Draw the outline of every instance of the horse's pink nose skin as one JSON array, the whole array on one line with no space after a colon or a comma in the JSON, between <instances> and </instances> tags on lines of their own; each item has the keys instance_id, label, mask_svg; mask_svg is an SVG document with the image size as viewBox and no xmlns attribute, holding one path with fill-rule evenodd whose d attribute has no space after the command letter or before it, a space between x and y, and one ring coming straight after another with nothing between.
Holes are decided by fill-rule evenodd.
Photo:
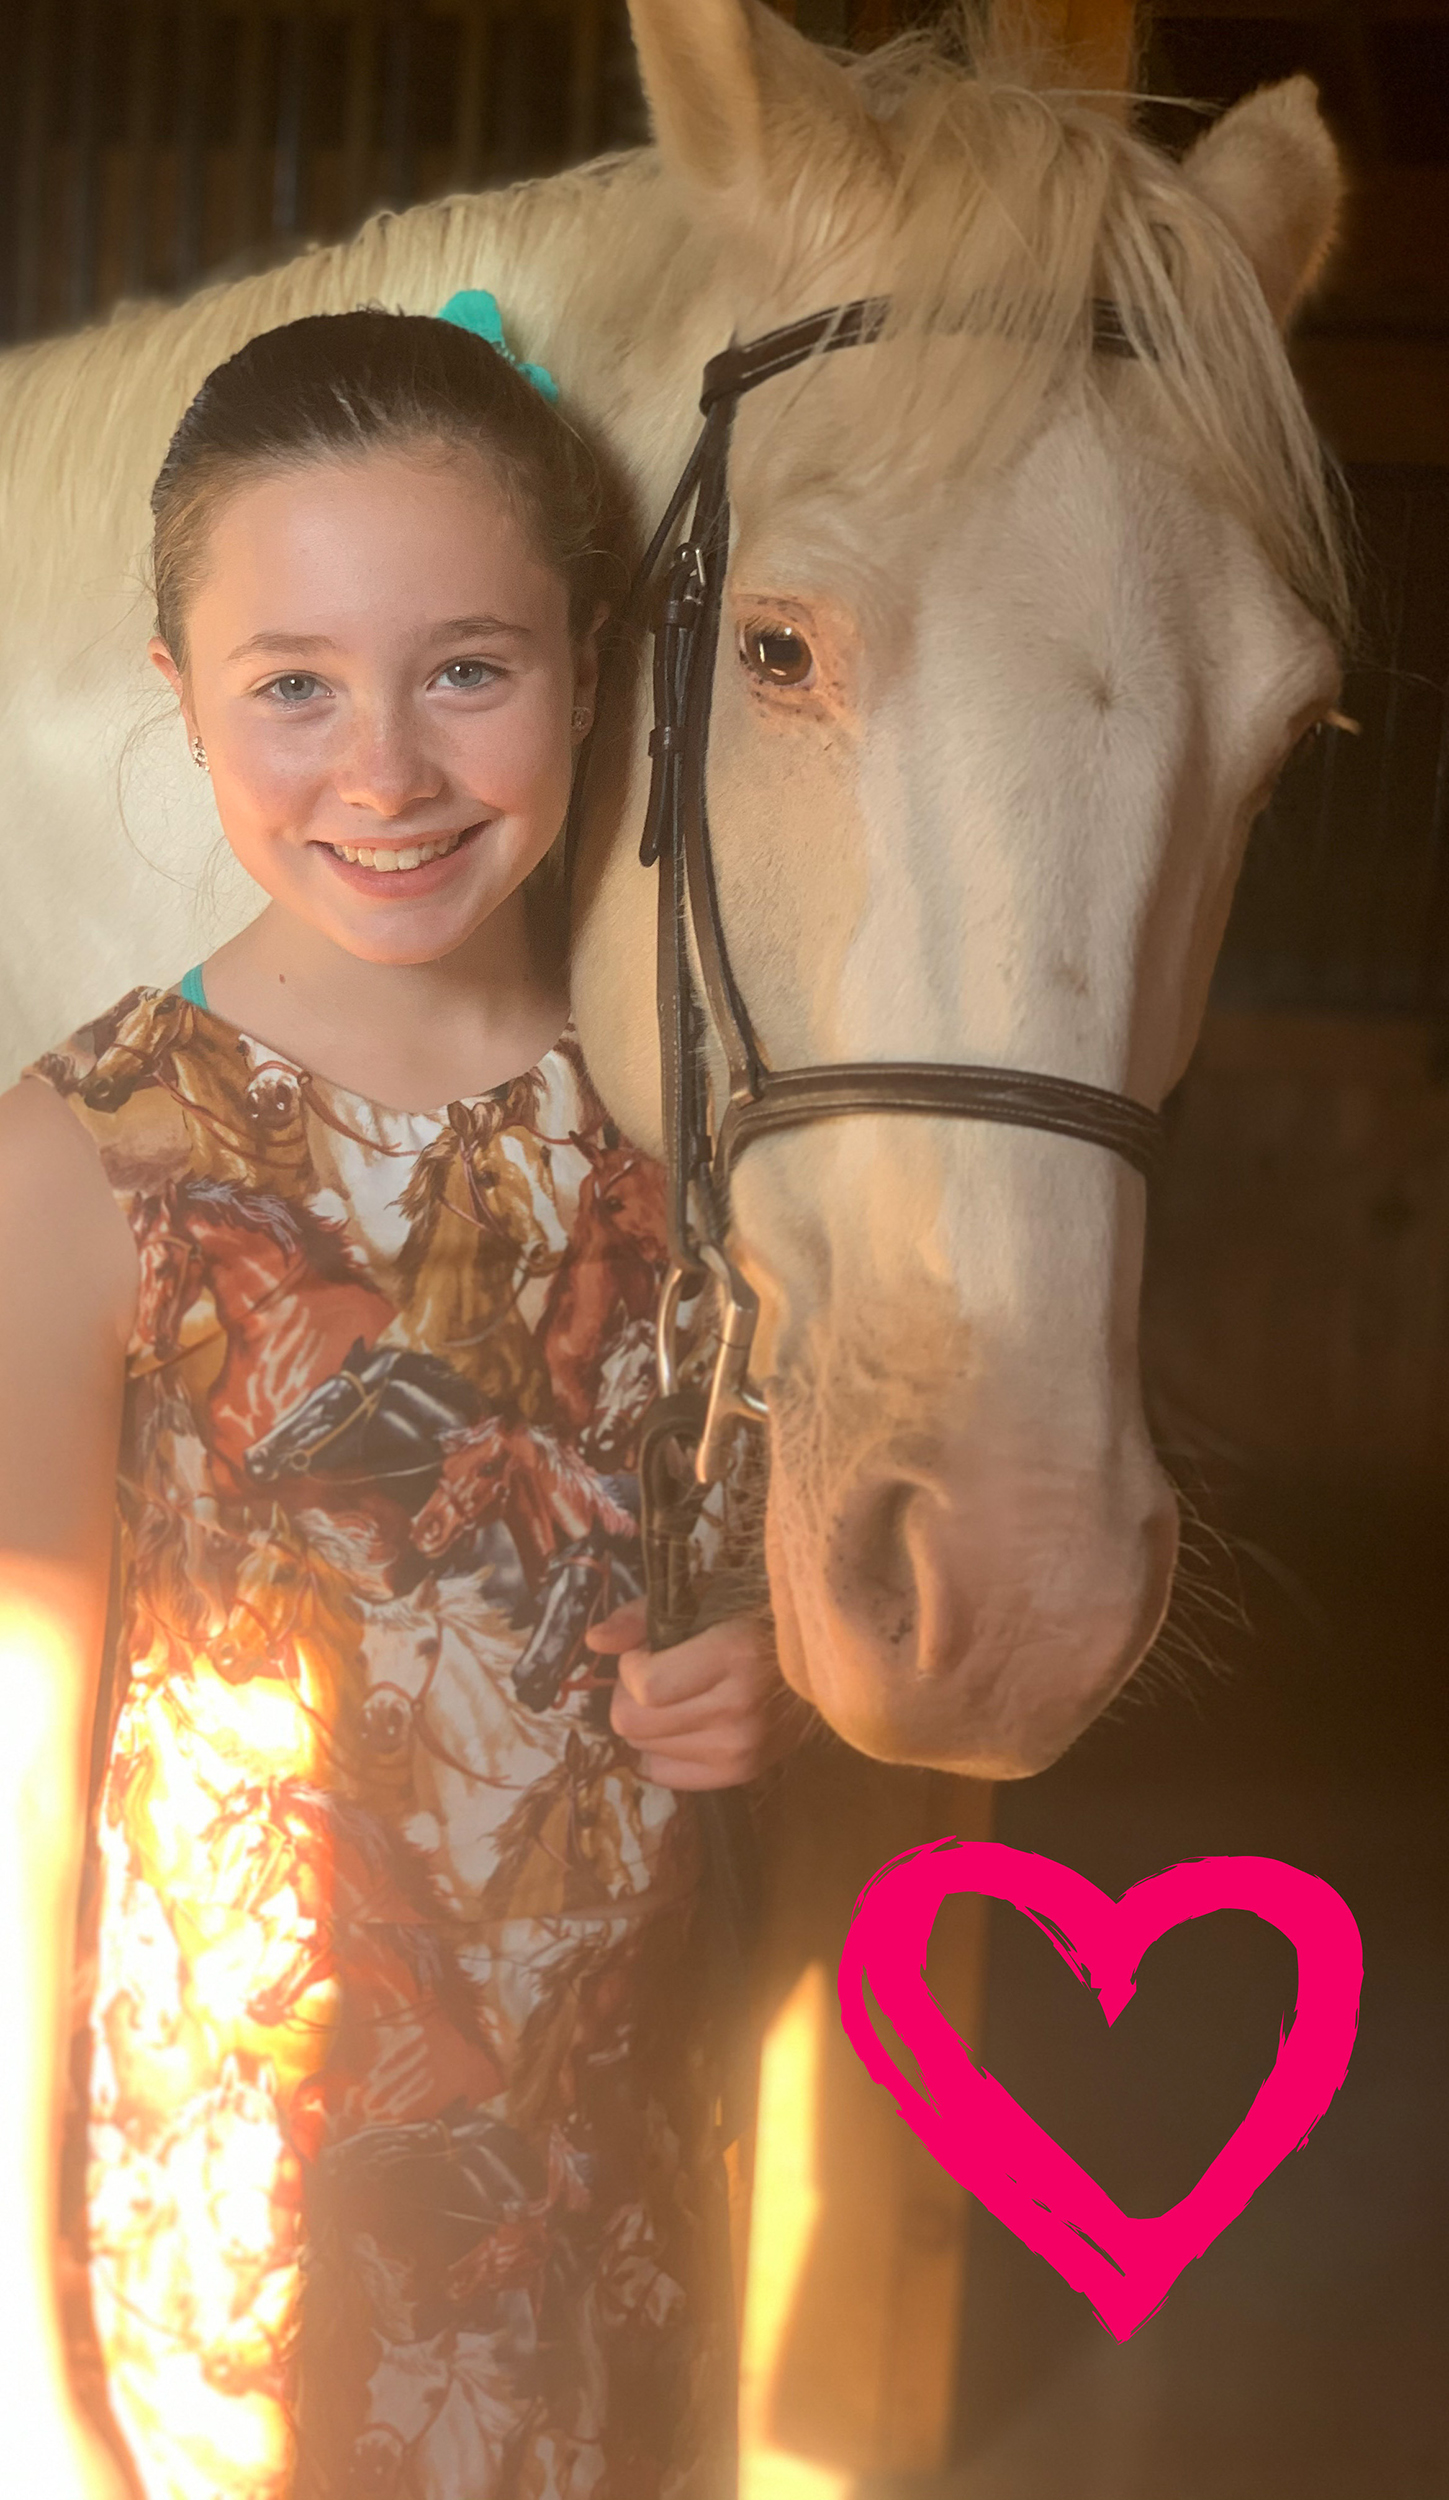
<instances>
[{"instance_id":1,"label":"horse's pink nose skin","mask_svg":"<svg viewBox=\"0 0 1449 2500\"><path fill-rule=\"evenodd\" d=\"M872 1464L838 1491L818 1570L798 1571L799 1547L777 1519L772 1551L789 1576L791 1623L781 1624L786 1671L849 1743L882 1758L932 1763L991 1778L1022 1777L1054 1761L1121 1687L1150 1644L1166 1607L1176 1554L1177 1516L1171 1493L1145 1446L1105 1467L1047 1472L988 1463Z\"/></svg>"}]
</instances>

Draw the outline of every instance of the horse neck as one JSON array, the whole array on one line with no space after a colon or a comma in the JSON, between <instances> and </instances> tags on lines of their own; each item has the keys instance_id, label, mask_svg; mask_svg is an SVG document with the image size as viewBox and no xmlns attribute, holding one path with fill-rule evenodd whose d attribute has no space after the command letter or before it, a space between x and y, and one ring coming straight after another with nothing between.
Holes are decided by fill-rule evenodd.
<instances>
[{"instance_id":1,"label":"horse neck","mask_svg":"<svg viewBox=\"0 0 1449 2500\"><path fill-rule=\"evenodd\" d=\"M505 1477L502 1508L505 1521L521 1552L532 1552L541 1567L556 1543L552 1510L540 1482L540 1469L547 1464L547 1459L529 1449L512 1458Z\"/></svg>"}]
</instances>

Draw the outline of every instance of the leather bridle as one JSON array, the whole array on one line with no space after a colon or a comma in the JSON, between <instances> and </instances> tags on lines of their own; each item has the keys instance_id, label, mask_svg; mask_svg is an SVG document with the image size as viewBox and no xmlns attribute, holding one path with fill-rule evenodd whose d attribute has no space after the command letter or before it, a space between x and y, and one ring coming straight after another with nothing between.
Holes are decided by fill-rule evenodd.
<instances>
[{"instance_id":1,"label":"leather bridle","mask_svg":"<svg viewBox=\"0 0 1449 2500\"><path fill-rule=\"evenodd\" d=\"M1129 1096L1059 1076L988 1065L900 1061L773 1068L766 1062L731 964L719 902L708 815L707 778L713 687L730 545L728 466L735 416L744 395L817 355L874 343L888 326L891 299L876 296L832 308L722 352L705 367L701 404L705 425L641 566L636 587L647 590L689 507L690 525L673 555L655 631L653 773L640 861L658 867L658 1002L671 1264L661 1300L658 1335L660 1397L645 1426L641 1471L650 1589L680 1579L683 1517L679 1448L692 1445L695 1484L702 1489L721 1475L731 1423L766 1411L747 1381L757 1299L727 1253L728 1188L738 1158L755 1139L815 1121L866 1113L960 1118L1043 1130L1108 1149L1146 1175L1158 1146L1159 1116ZM718 1297L719 1347L709 1391L701 1396L682 1387L677 1339L680 1310L711 1279ZM1136 352L1114 304L1092 306L1093 345L1101 353L1129 357ZM708 1062L710 1033L726 1063L727 1097L718 1118L712 1106ZM662 1513L677 1512L670 1558L659 1544ZM695 990L691 940L704 994Z\"/></svg>"},{"instance_id":2,"label":"leather bridle","mask_svg":"<svg viewBox=\"0 0 1449 2500\"><path fill-rule=\"evenodd\" d=\"M655 629L653 773L640 861L658 868L658 1002L670 1261L658 1311L659 1393L640 1426L639 1466L649 1645L657 1651L685 1639L697 1620L694 1534L707 1490L724 1476L735 1421L766 1416L747 1376L759 1305L728 1253L728 1188L735 1163L753 1140L819 1120L866 1113L961 1118L1043 1130L1111 1150L1146 1175L1159 1140L1159 1116L1130 1097L1064 1077L1001 1067L898 1061L773 1069L765 1059L731 964L719 903L708 816L707 773L713 687L730 547L728 467L735 416L745 394L815 356L876 342L888 325L891 299L876 296L832 308L719 354L705 368L701 404L705 425L641 565L630 610L636 615L687 513L688 529L672 556ZM750 2099L750 1953L762 1911L760 1862L747 1790L736 1787L698 1796L706 1897L715 1911L714 2015L720 2043L725 2140L745 2125ZM682 1359L681 1313L695 1334L707 1284L715 1290L716 1349L707 1390L694 1385L695 1364ZM1098 300L1091 309L1093 347L1116 357L1138 352L1115 305ZM717 1117L711 1100L710 1035L724 1060L728 1093Z\"/></svg>"}]
</instances>

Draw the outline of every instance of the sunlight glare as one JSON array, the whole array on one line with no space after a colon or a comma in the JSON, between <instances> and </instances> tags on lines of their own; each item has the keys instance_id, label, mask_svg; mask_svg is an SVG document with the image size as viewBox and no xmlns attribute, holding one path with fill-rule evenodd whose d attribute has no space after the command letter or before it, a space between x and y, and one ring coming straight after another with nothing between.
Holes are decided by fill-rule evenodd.
<instances>
[{"instance_id":1,"label":"sunlight glare","mask_svg":"<svg viewBox=\"0 0 1449 2500\"><path fill-rule=\"evenodd\" d=\"M822 2045L833 2002L826 1967L817 1961L804 1972L770 2028L762 2054L752 2216L741 2364L741 2500L851 2500L855 2478L771 2446L767 2429L770 2395L818 2217L817 2136Z\"/></svg>"}]
</instances>

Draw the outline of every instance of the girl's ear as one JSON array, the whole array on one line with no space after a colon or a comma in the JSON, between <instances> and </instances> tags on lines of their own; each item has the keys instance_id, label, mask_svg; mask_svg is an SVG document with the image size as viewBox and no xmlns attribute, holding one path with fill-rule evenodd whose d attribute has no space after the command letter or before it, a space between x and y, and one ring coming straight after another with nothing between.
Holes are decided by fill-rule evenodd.
<instances>
[{"instance_id":1,"label":"girl's ear","mask_svg":"<svg viewBox=\"0 0 1449 2500\"><path fill-rule=\"evenodd\" d=\"M188 737L195 738L196 726L191 714L184 680L168 646L159 636L153 636L148 646L148 657L170 687L181 709Z\"/></svg>"}]
</instances>

